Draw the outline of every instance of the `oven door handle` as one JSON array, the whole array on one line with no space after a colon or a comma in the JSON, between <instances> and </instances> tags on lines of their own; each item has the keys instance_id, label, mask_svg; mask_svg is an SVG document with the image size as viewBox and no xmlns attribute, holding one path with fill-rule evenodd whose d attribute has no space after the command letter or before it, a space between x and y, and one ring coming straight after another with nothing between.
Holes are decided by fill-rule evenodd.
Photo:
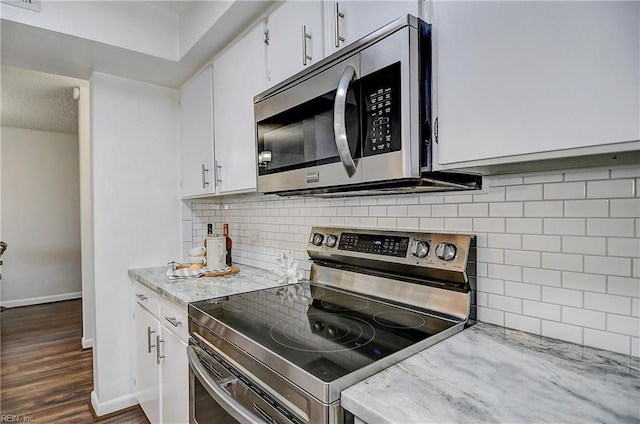
<instances>
[{"instance_id":1,"label":"oven door handle","mask_svg":"<svg viewBox=\"0 0 640 424\"><path fill-rule=\"evenodd\" d=\"M188 358L192 371L212 398L228 413L241 423L250 424L258 424L264 421L259 418L248 410L240 403L230 396L210 375L208 371L202 364L195 349L200 350L202 355L207 355L203 350L193 346L187 346L187 352ZM221 382L223 386L230 383L223 379Z\"/></svg>"},{"instance_id":2,"label":"oven door handle","mask_svg":"<svg viewBox=\"0 0 640 424\"><path fill-rule=\"evenodd\" d=\"M339 156L349 177L352 177L356 171L356 166L350 152L346 131L346 105L348 89L350 82L357 72L352 64L348 64L342 74L340 81L338 85L334 102L334 137Z\"/></svg>"}]
</instances>

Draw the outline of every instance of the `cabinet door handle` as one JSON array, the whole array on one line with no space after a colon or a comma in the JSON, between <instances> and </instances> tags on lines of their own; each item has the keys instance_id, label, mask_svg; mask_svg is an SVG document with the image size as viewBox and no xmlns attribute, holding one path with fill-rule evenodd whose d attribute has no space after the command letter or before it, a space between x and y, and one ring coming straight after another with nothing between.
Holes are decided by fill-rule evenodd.
<instances>
[{"instance_id":1,"label":"cabinet door handle","mask_svg":"<svg viewBox=\"0 0 640 424\"><path fill-rule=\"evenodd\" d=\"M214 160L214 173L215 185L217 186L221 184L222 183L221 174L221 170L222 166L220 165L218 165L218 161L216 160Z\"/></svg>"},{"instance_id":2,"label":"cabinet door handle","mask_svg":"<svg viewBox=\"0 0 640 424\"><path fill-rule=\"evenodd\" d=\"M161 344L165 343L165 340L161 340L159 335L157 335L156 338L156 348L157 346L156 352L156 356L157 364L159 365L161 361L160 360L165 358L165 356L160 354L160 344L163 343Z\"/></svg>"},{"instance_id":3,"label":"cabinet door handle","mask_svg":"<svg viewBox=\"0 0 640 424\"><path fill-rule=\"evenodd\" d=\"M307 25L303 25L302 30L302 38L303 60L303 65L305 66L307 65L307 61L311 61L312 57L308 54L307 47L307 39L311 40L312 37L311 34L307 33L306 26Z\"/></svg>"},{"instance_id":4,"label":"cabinet door handle","mask_svg":"<svg viewBox=\"0 0 640 424\"><path fill-rule=\"evenodd\" d=\"M136 296L140 301L144 301L147 300L147 296L146 296L143 294L136 294Z\"/></svg>"},{"instance_id":5,"label":"cabinet door handle","mask_svg":"<svg viewBox=\"0 0 640 424\"><path fill-rule=\"evenodd\" d=\"M343 19L345 15L339 10L339 4L337 1L335 4L334 16L335 22L335 47L338 48L340 47L340 42L344 42L345 38L340 35L339 26L339 22L341 18Z\"/></svg>"},{"instance_id":6,"label":"cabinet door handle","mask_svg":"<svg viewBox=\"0 0 640 424\"><path fill-rule=\"evenodd\" d=\"M148 353L151 353L151 349L155 347L157 347L157 345L152 345L151 342L151 335L156 333L156 331L155 330L151 330L151 328L149 325L147 328L147 335Z\"/></svg>"},{"instance_id":7,"label":"cabinet door handle","mask_svg":"<svg viewBox=\"0 0 640 424\"><path fill-rule=\"evenodd\" d=\"M209 182L207 180L206 176L209 171L210 170L205 167L205 164L202 164L201 167L202 187L204 190L209 184Z\"/></svg>"},{"instance_id":8,"label":"cabinet door handle","mask_svg":"<svg viewBox=\"0 0 640 424\"><path fill-rule=\"evenodd\" d=\"M182 325L182 322L177 320L175 317L165 317L165 321L166 320L171 323L174 327L178 327L178 326Z\"/></svg>"}]
</instances>

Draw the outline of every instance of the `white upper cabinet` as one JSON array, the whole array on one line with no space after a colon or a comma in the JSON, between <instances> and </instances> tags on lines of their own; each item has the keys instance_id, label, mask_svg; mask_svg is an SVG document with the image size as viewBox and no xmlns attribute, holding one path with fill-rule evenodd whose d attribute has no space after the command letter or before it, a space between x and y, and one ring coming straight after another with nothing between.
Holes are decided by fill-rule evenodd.
<instances>
[{"instance_id":1,"label":"white upper cabinet","mask_svg":"<svg viewBox=\"0 0 640 424\"><path fill-rule=\"evenodd\" d=\"M353 1L325 1L325 42L327 55L361 38L404 15L410 14L418 17L422 17L421 9L423 2L418 0L410 1Z\"/></svg>"},{"instance_id":2,"label":"white upper cabinet","mask_svg":"<svg viewBox=\"0 0 640 424\"><path fill-rule=\"evenodd\" d=\"M215 59L213 68L214 92L214 105L216 173L219 184L218 193L256 190L257 161L256 156L256 142L253 97L266 89L266 58L264 38L264 23L261 22Z\"/></svg>"},{"instance_id":3,"label":"white upper cabinet","mask_svg":"<svg viewBox=\"0 0 640 424\"><path fill-rule=\"evenodd\" d=\"M456 164L466 166L471 161L494 160L498 158L505 162L522 155L640 140L640 2L546 2L542 1L486 2L436 1L434 5L434 25L436 53L434 60L438 142L439 165Z\"/></svg>"},{"instance_id":4,"label":"white upper cabinet","mask_svg":"<svg viewBox=\"0 0 640 424\"><path fill-rule=\"evenodd\" d=\"M212 66L208 66L192 80L182 87L181 91L180 110L181 120L180 124L181 148L182 197L190 197L211 194L215 193L216 189L214 178L213 160L214 156L213 145L213 87Z\"/></svg>"},{"instance_id":5,"label":"white upper cabinet","mask_svg":"<svg viewBox=\"0 0 640 424\"><path fill-rule=\"evenodd\" d=\"M301 1L290 0L285 2L268 16L268 56L269 86L273 86L318 61L324 57L323 40L323 4L321 0Z\"/></svg>"}]
</instances>

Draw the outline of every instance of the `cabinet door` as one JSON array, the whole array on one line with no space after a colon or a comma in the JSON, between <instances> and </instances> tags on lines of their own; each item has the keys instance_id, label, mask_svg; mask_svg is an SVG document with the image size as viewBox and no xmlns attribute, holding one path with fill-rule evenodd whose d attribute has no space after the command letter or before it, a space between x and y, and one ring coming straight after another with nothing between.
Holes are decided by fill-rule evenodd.
<instances>
[{"instance_id":1,"label":"cabinet door","mask_svg":"<svg viewBox=\"0 0 640 424\"><path fill-rule=\"evenodd\" d=\"M160 326L158 320L139 304L136 302L134 310L134 331L135 337L134 341L135 357L135 392L137 400L150 422L154 424L161 422L160 398L160 375L156 357L157 341L156 337Z\"/></svg>"},{"instance_id":2,"label":"cabinet door","mask_svg":"<svg viewBox=\"0 0 640 424\"><path fill-rule=\"evenodd\" d=\"M417 0L407 1L364 1L353 0L336 2L328 0L325 4L325 42L328 55L333 52L363 37L400 17L409 14L421 17L421 2Z\"/></svg>"},{"instance_id":3,"label":"cabinet door","mask_svg":"<svg viewBox=\"0 0 640 424\"><path fill-rule=\"evenodd\" d=\"M215 60L213 70L214 85L215 143L217 174L219 182L219 193L255 190L257 167L253 97L266 89L266 56L264 38L264 24L262 21Z\"/></svg>"},{"instance_id":4,"label":"cabinet door","mask_svg":"<svg viewBox=\"0 0 640 424\"><path fill-rule=\"evenodd\" d=\"M208 67L181 89L180 112L181 116L180 129L181 137L182 177L182 197L188 197L215 193L215 186L213 164L213 109L212 68Z\"/></svg>"},{"instance_id":5,"label":"cabinet door","mask_svg":"<svg viewBox=\"0 0 640 424\"><path fill-rule=\"evenodd\" d=\"M284 3L269 15L268 20L269 41L268 52L269 86L273 86L318 61L323 57L323 30L322 26L323 4L321 0L301 1L290 0Z\"/></svg>"},{"instance_id":6,"label":"cabinet door","mask_svg":"<svg viewBox=\"0 0 640 424\"><path fill-rule=\"evenodd\" d=\"M639 33L640 2L548 2L536 1L498 2L459 2L439 1L434 4L434 29L437 53L434 63L437 73L438 158L440 165L598 145L637 140L640 134L639 105L640 82Z\"/></svg>"},{"instance_id":7,"label":"cabinet door","mask_svg":"<svg viewBox=\"0 0 640 424\"><path fill-rule=\"evenodd\" d=\"M186 349L188 345L170 331L163 327L162 330L161 354L165 357L161 361L162 385L162 401L163 423L168 424L189 423L189 368Z\"/></svg>"}]
</instances>

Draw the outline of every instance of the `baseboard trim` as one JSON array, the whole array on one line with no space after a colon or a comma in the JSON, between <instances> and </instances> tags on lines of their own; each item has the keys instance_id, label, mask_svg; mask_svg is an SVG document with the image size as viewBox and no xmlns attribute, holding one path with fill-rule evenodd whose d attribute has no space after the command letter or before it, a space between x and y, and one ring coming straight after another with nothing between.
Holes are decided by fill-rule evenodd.
<instances>
[{"instance_id":1,"label":"baseboard trim","mask_svg":"<svg viewBox=\"0 0 640 424\"><path fill-rule=\"evenodd\" d=\"M0 302L0 306L9 308L34 305L69 300L82 298L82 292L74 292L72 293L67 293L63 294L46 296L30 298L26 299L21 299L5 301Z\"/></svg>"},{"instance_id":2,"label":"baseboard trim","mask_svg":"<svg viewBox=\"0 0 640 424\"><path fill-rule=\"evenodd\" d=\"M97 421L106 418L105 416L116 415L123 412L129 408L136 406L138 403L134 394L124 396L105 402L100 402L96 393L95 390L91 392L90 398L91 400L90 404L92 413Z\"/></svg>"},{"instance_id":3,"label":"baseboard trim","mask_svg":"<svg viewBox=\"0 0 640 424\"><path fill-rule=\"evenodd\" d=\"M93 346L94 340L92 339L87 339L84 337L83 336L81 342L83 350L89 349L94 347Z\"/></svg>"}]
</instances>

